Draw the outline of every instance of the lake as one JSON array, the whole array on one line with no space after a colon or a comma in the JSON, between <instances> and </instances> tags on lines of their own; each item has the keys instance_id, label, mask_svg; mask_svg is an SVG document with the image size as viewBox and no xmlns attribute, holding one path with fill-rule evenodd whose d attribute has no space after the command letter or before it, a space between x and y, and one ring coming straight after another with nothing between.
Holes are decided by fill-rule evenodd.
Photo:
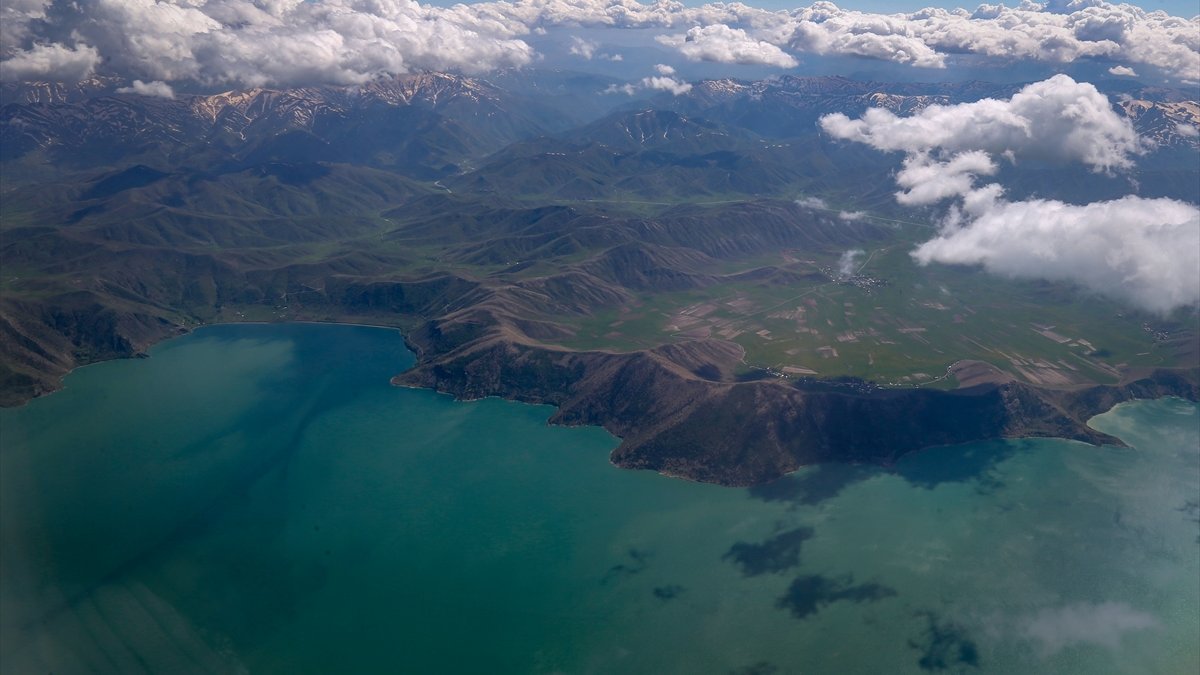
<instances>
[{"instance_id":1,"label":"lake","mask_svg":"<svg viewBox=\"0 0 1200 675\"><path fill-rule=\"evenodd\" d=\"M0 413L0 659L6 672L495 673L1200 673L1200 414L1195 404L1173 399L1127 404L1091 421L1131 447L1097 447L1057 440L998 441L932 449L909 456L892 469L833 465L810 467L771 485L737 490L614 468L607 457L618 441L601 429L547 427L552 409L492 399L465 403L429 391L392 388L388 380L414 360L395 330L332 324L216 325L154 347L151 358L96 364L69 375L64 391Z\"/></svg>"}]
</instances>

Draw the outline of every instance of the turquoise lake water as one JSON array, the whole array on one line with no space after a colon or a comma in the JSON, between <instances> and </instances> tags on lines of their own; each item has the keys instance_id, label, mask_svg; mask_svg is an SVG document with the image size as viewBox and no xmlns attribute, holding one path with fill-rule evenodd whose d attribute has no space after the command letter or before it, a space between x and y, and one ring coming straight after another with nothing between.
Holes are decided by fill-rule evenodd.
<instances>
[{"instance_id":1,"label":"turquoise lake water","mask_svg":"<svg viewBox=\"0 0 1200 675\"><path fill-rule=\"evenodd\" d=\"M1099 448L1056 440L993 442L933 449L908 457L893 470L832 465L810 468L766 487L735 490L617 469L607 459L617 440L598 428L549 428L550 408L493 400L464 403L428 391L393 388L387 380L413 362L396 331L376 328L293 324L212 326L153 348L152 359L102 363L70 374L64 391L0 414L0 662L5 672L302 673L1197 673L1200 669L1200 421L1197 405L1173 399L1124 405L1091 423L1132 446Z\"/></svg>"}]
</instances>

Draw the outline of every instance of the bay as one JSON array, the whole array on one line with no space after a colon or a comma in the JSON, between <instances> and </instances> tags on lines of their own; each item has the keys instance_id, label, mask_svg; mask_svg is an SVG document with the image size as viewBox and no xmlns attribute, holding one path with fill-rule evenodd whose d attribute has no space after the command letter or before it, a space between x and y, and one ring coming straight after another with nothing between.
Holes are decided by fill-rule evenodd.
<instances>
[{"instance_id":1,"label":"bay","mask_svg":"<svg viewBox=\"0 0 1200 675\"><path fill-rule=\"evenodd\" d=\"M550 408L491 399L464 404L429 391L393 388L387 380L413 362L396 330L352 326L279 324L212 326L153 348L151 359L101 363L70 374L63 391L0 415L0 660L7 672L498 673L906 673L937 672L1176 673L1200 671L1200 418L1194 404L1173 399L1125 404L1091 422L1131 447L1096 447L1050 439L1001 441L932 449L907 457L892 469L831 465L807 468L769 486L732 490L614 468L607 459L617 441L601 429L547 427Z\"/></svg>"}]
</instances>

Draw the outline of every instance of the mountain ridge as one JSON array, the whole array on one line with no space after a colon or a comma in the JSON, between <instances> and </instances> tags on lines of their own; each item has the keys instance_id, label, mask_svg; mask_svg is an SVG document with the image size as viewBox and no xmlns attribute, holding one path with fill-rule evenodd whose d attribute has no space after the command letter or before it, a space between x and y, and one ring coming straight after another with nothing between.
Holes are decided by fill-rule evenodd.
<instances>
[{"instance_id":1,"label":"mountain ridge","mask_svg":"<svg viewBox=\"0 0 1200 675\"><path fill-rule=\"evenodd\" d=\"M832 78L697 82L689 94L636 101L584 120L482 80L424 73L353 88L319 87L178 95L173 100L113 93L120 83L99 81L72 87L30 86L25 103L9 103L0 114L4 170L0 197L0 405L14 405L56 389L71 368L101 360L144 355L149 345L207 324L235 321L340 321L397 326L418 354L418 365L394 380L470 398L494 395L557 405L554 423L602 425L624 439L612 461L704 481L743 485L770 480L810 461L885 462L926 445L1025 434L1111 442L1086 428L1087 416L1131 395L1196 395L1197 334L1192 315L1132 316L1067 284L979 279L970 270L916 267L907 251L930 234L929 213L896 207L892 193L896 157L822 138L812 120L825 112L885 107L901 113L1005 91L989 84L890 85ZM1195 121L1194 104L1132 89L1115 108L1155 134L1162 151L1140 158L1138 194L1189 198L1194 149L1162 140ZM1130 187L1118 178L1021 165L999 177L1017 193L1056 181L1054 197L1088 199ZM553 98L596 83L564 76L545 82ZM947 427L936 411L960 411L972 424Z\"/></svg>"}]
</instances>

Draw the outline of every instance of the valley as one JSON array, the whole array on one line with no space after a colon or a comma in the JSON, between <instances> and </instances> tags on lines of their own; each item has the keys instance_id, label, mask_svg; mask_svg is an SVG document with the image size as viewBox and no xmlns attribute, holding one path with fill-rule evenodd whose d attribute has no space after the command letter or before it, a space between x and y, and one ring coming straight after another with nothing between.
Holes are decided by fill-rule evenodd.
<instances>
[{"instance_id":1,"label":"valley","mask_svg":"<svg viewBox=\"0 0 1200 675\"><path fill-rule=\"evenodd\" d=\"M263 90L160 99L112 93L115 83L75 92L48 85L5 85L0 213L0 403L13 406L56 389L62 375L81 364L140 355L152 344L204 324L249 321L332 321L399 326L418 355L417 365L394 381L471 398L495 396L560 406L553 423L602 425L623 439L612 461L702 481L739 485L763 483L806 464L831 460L885 463L928 445L1011 436L1054 436L1097 442L1116 442L1086 426L1086 419L1129 397L1197 396L1200 368L1196 308L1181 308L1166 316L1139 311L1064 282L1009 279L964 266L918 265L909 253L939 227L937 211L896 205L892 180L898 158L819 134L818 115L880 106L906 113L933 105L1011 94L1012 86L861 83L841 78L785 78L762 82L702 81L689 95L651 99L592 118L534 103L531 95L458 75L401 76L366 87ZM1139 194L1200 200L1195 138L1171 130L1197 121L1195 103L1170 90L1139 92L1120 108L1160 143L1139 161ZM1102 197L1129 188L1122 177L1035 165L1003 169L1018 196L1025 180L1047 198Z\"/></svg>"}]
</instances>

